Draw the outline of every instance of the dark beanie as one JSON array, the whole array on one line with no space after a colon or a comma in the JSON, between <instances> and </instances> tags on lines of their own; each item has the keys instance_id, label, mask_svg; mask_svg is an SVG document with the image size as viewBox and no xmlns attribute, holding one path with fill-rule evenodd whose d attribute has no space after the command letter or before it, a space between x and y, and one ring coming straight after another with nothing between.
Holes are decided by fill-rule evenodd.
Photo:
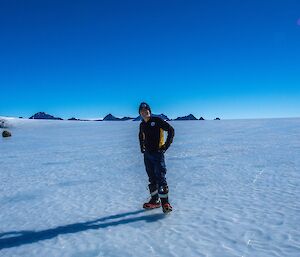
<instances>
[{"instance_id":1,"label":"dark beanie","mask_svg":"<svg viewBox=\"0 0 300 257\"><path fill-rule=\"evenodd\" d=\"M142 109L146 109L149 110L150 114L151 113L151 109L149 105L147 103L143 102L142 102L139 107L139 113L140 113Z\"/></svg>"}]
</instances>

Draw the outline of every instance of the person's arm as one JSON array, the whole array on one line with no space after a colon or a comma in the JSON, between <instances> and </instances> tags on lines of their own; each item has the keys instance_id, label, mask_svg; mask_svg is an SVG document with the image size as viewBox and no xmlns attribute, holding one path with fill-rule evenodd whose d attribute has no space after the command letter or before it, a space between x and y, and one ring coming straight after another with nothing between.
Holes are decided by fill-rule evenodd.
<instances>
[{"instance_id":1,"label":"person's arm","mask_svg":"<svg viewBox=\"0 0 300 257\"><path fill-rule=\"evenodd\" d=\"M139 134L139 140L141 153L144 153L145 151L145 147L144 143L145 141L145 137L144 133L142 129L142 123L140 123Z\"/></svg>"},{"instance_id":2,"label":"person's arm","mask_svg":"<svg viewBox=\"0 0 300 257\"><path fill-rule=\"evenodd\" d=\"M167 138L165 143L162 147L162 150L166 151L170 146L172 144L175 133L174 128L167 122L162 119L160 119L160 127L165 131L167 131Z\"/></svg>"}]
</instances>

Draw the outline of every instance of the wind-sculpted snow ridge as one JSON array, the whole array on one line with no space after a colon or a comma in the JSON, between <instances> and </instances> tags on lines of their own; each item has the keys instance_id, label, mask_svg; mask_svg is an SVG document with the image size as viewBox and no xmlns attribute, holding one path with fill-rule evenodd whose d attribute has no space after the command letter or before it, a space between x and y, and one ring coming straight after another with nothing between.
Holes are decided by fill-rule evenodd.
<instances>
[{"instance_id":1,"label":"wind-sculpted snow ridge","mask_svg":"<svg viewBox=\"0 0 300 257\"><path fill-rule=\"evenodd\" d=\"M175 129L174 142L166 153L167 175L170 191L170 200L175 211L165 216L160 209L145 212L141 207L148 197L147 186L148 182L138 142L138 122L70 122L11 119L13 138L1 141L0 156L0 203L1 207L0 256L174 256L267 257L300 257L300 169L300 119L236 120L171 122Z\"/></svg>"}]
</instances>

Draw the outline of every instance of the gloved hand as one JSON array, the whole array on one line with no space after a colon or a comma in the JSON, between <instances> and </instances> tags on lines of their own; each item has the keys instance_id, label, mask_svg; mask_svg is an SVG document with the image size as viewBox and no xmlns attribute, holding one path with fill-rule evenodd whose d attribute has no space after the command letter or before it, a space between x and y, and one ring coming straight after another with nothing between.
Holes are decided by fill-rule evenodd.
<instances>
[{"instance_id":1,"label":"gloved hand","mask_svg":"<svg viewBox=\"0 0 300 257\"><path fill-rule=\"evenodd\" d=\"M161 146L159 150L160 153L165 153L167 149L167 146L165 144Z\"/></svg>"}]
</instances>

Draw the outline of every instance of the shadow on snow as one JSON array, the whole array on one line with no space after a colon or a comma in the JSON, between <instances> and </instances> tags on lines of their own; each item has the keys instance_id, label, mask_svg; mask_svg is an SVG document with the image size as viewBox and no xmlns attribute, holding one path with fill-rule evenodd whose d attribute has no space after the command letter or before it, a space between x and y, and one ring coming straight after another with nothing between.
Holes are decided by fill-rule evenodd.
<instances>
[{"instance_id":1,"label":"shadow on snow","mask_svg":"<svg viewBox=\"0 0 300 257\"><path fill-rule=\"evenodd\" d=\"M141 213L146 211L144 210L137 210L139 211L128 212L109 216L86 222L77 223L61 226L54 228L38 231L15 231L0 233L0 250L2 249L20 246L22 245L34 243L43 240L51 239L59 235L75 233L93 229L97 229L127 224L140 221L153 222L161 219L166 216L162 213L158 214L146 215L135 217L124 218L124 217ZM116 221L113 219L118 219L121 218L121 219ZM111 219L113 221L107 221Z\"/></svg>"}]
</instances>

